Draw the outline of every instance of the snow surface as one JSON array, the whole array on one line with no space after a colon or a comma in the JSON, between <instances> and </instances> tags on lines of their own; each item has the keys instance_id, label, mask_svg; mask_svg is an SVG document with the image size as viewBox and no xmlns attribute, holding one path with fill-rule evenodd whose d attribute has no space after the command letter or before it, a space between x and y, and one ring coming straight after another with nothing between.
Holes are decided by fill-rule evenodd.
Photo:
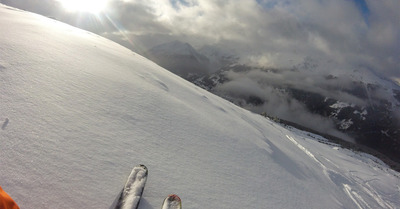
<instances>
[{"instance_id":1,"label":"snow surface","mask_svg":"<svg viewBox=\"0 0 400 209\"><path fill-rule=\"evenodd\" d=\"M117 44L93 34L41 16L0 5L0 126L0 185L14 198L21 208L109 208L121 190L133 166L144 163L150 171L139 209L160 208L163 200L168 194L175 193L181 197L183 208L395 208L400 207L400 186L398 174L369 155L355 153L334 145L320 143L314 140L315 136L299 131L289 130L263 117L242 109L189 83L142 57Z\"/></svg>"}]
</instances>

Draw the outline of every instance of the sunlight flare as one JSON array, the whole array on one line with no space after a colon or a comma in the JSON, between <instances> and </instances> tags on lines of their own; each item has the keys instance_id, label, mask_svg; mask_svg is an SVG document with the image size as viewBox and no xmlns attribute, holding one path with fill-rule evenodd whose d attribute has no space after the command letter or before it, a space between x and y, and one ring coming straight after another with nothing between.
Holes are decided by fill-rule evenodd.
<instances>
[{"instance_id":1,"label":"sunlight flare","mask_svg":"<svg viewBox=\"0 0 400 209\"><path fill-rule=\"evenodd\" d=\"M67 11L74 12L87 12L96 14L99 13L105 9L109 0L58 0L64 7Z\"/></svg>"}]
</instances>

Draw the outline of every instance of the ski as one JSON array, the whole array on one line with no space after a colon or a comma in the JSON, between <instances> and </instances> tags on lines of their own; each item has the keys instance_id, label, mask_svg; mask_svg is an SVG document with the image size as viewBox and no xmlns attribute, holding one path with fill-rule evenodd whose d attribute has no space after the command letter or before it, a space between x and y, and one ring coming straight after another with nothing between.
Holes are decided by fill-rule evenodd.
<instances>
[{"instance_id":1,"label":"ski","mask_svg":"<svg viewBox=\"0 0 400 209\"><path fill-rule=\"evenodd\" d=\"M140 165L133 168L126 182L124 187L110 208L111 209L138 209L138 206L144 189L147 178L148 171L145 165Z\"/></svg>"},{"instance_id":2,"label":"ski","mask_svg":"<svg viewBox=\"0 0 400 209\"><path fill-rule=\"evenodd\" d=\"M163 204L162 209L181 209L182 207L181 203L181 199L179 198L180 197L174 194L170 194L172 195L167 196L164 201Z\"/></svg>"}]
</instances>

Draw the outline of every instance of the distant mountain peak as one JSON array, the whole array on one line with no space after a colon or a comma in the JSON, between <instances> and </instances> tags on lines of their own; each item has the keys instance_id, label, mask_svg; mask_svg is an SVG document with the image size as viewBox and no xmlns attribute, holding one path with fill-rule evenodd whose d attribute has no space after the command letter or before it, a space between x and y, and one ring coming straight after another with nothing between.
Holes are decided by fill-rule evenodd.
<instances>
[{"instance_id":1,"label":"distant mountain peak","mask_svg":"<svg viewBox=\"0 0 400 209\"><path fill-rule=\"evenodd\" d=\"M152 54L164 54L183 55L197 55L198 53L189 43L183 42L176 40L171 42L170 42L155 46L149 50Z\"/></svg>"},{"instance_id":2,"label":"distant mountain peak","mask_svg":"<svg viewBox=\"0 0 400 209\"><path fill-rule=\"evenodd\" d=\"M204 75L208 73L210 67L210 63L209 59L205 56L199 53L188 43L185 43L177 40L175 41L166 43L156 46L152 48L146 53L146 57L147 57L161 66L178 75L186 79L193 80L190 78L198 77Z\"/></svg>"}]
</instances>

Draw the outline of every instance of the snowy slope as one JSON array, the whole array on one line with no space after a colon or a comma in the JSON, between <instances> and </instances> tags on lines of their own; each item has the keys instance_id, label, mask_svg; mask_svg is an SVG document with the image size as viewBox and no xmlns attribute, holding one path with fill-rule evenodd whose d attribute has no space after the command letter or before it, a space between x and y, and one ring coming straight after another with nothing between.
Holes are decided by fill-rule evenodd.
<instances>
[{"instance_id":1,"label":"snowy slope","mask_svg":"<svg viewBox=\"0 0 400 209\"><path fill-rule=\"evenodd\" d=\"M21 208L108 208L117 196L133 166L142 163L148 167L149 175L140 208L144 209L159 208L164 197L171 193L177 193L182 199L185 208L400 208L400 187L399 174L376 162L375 158L317 142L313 136L299 131L290 131L260 116L248 112L185 81L144 58L110 41L92 34L43 17L0 5L0 127L0 185L14 198Z\"/></svg>"}]
</instances>

